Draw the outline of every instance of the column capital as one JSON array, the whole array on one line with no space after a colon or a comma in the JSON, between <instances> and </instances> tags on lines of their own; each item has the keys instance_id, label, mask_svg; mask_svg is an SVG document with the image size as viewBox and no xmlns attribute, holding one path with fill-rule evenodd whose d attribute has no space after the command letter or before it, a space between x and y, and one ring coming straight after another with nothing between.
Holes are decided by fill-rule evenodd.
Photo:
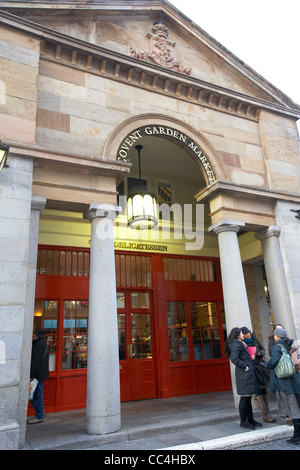
<instances>
[{"instance_id":1,"label":"column capital","mask_svg":"<svg viewBox=\"0 0 300 470\"><path fill-rule=\"evenodd\" d=\"M281 232L281 231L280 227L276 226L269 226L268 228L258 232L255 234L255 238L261 241L274 236L278 238Z\"/></svg>"},{"instance_id":2,"label":"column capital","mask_svg":"<svg viewBox=\"0 0 300 470\"><path fill-rule=\"evenodd\" d=\"M84 218L91 220L95 218L109 218L113 220L117 217L117 215L121 212L122 208L118 206L114 206L109 204L91 204L89 208L85 214L84 213Z\"/></svg>"},{"instance_id":3,"label":"column capital","mask_svg":"<svg viewBox=\"0 0 300 470\"><path fill-rule=\"evenodd\" d=\"M210 231L214 231L217 235L222 232L228 231L235 232L237 233L240 229L241 228L245 226L245 223L241 222L228 220L224 219L209 227L208 229L209 233Z\"/></svg>"},{"instance_id":4,"label":"column capital","mask_svg":"<svg viewBox=\"0 0 300 470\"><path fill-rule=\"evenodd\" d=\"M44 208L46 204L47 201L46 198L37 196L33 196L31 202L31 210L37 210L41 212Z\"/></svg>"}]
</instances>

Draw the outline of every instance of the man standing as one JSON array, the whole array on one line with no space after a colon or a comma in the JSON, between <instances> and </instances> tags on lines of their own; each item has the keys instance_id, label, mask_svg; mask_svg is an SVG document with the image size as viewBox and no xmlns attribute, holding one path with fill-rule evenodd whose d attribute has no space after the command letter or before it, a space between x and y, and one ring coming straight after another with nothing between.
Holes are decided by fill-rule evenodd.
<instances>
[{"instance_id":1,"label":"man standing","mask_svg":"<svg viewBox=\"0 0 300 470\"><path fill-rule=\"evenodd\" d=\"M29 420L27 424L33 424L42 423L44 420L43 388L43 382L49 379L49 352L44 329L40 327L33 335L32 354L31 361L30 380L37 379L38 383L31 403L35 411L35 417Z\"/></svg>"}]
</instances>

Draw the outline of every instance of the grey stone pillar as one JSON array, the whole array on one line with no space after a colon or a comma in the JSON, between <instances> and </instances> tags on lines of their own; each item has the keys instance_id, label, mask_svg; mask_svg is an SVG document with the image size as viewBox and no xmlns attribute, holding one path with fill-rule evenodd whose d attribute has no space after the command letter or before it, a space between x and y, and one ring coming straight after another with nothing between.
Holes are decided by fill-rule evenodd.
<instances>
[{"instance_id":1,"label":"grey stone pillar","mask_svg":"<svg viewBox=\"0 0 300 470\"><path fill-rule=\"evenodd\" d=\"M276 226L271 226L266 229L256 234L255 237L261 241L262 245L265 267L272 306L272 311L275 323L282 324L287 330L290 337L295 338L295 331L292 312L284 267L279 241L280 232L281 232L280 228Z\"/></svg>"},{"instance_id":2,"label":"grey stone pillar","mask_svg":"<svg viewBox=\"0 0 300 470\"><path fill-rule=\"evenodd\" d=\"M120 410L119 356L118 350L117 310L113 230L113 221L119 211L118 207L107 205L96 205L92 204L85 215L91 222L90 278L89 295L88 340L87 389L86 413L87 417L87 433L92 434L104 434L117 431L121 427Z\"/></svg>"},{"instance_id":3,"label":"grey stone pillar","mask_svg":"<svg viewBox=\"0 0 300 470\"><path fill-rule=\"evenodd\" d=\"M238 222L223 220L209 228L209 231L214 231L218 236L218 242L219 246L222 281L224 300L227 332L229 333L232 328L245 326L251 329L252 325L242 265L237 236L237 231L246 224Z\"/></svg>"},{"instance_id":4,"label":"grey stone pillar","mask_svg":"<svg viewBox=\"0 0 300 470\"><path fill-rule=\"evenodd\" d=\"M36 275L36 270L38 243L39 224L40 214L44 208L46 203L46 198L33 196L31 204L31 214L29 230L28 260L24 318L20 372L20 386L19 395L18 420L20 427L20 448L24 447L25 441L25 437L28 401L28 390L30 374L31 351L32 345L33 322L35 297Z\"/></svg>"},{"instance_id":5,"label":"grey stone pillar","mask_svg":"<svg viewBox=\"0 0 300 470\"><path fill-rule=\"evenodd\" d=\"M209 228L209 231L214 231L218 236L223 291L227 333L229 334L232 328L245 326L252 330L252 325L247 295L240 253L237 236L237 232L246 224L239 222L223 220ZM236 389L235 374L235 367L230 361L230 366L234 401L237 408L239 400Z\"/></svg>"}]
</instances>

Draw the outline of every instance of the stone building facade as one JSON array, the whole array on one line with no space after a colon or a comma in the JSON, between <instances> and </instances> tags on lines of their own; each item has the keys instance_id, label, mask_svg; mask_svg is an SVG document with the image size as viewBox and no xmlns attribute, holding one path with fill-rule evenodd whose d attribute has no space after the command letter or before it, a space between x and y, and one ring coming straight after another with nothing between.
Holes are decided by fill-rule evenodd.
<instances>
[{"instance_id":1,"label":"stone building facade","mask_svg":"<svg viewBox=\"0 0 300 470\"><path fill-rule=\"evenodd\" d=\"M69 409L75 406L69 399L70 390L86 388L87 432L97 434L112 432L120 428L120 385L125 397L142 397L131 387L136 373L153 376L153 396L160 397L229 388L226 376L205 388L211 379L199 365L203 357L209 367L227 368L220 346L224 344L223 330L238 326L253 328L265 343L274 323L283 323L292 338L300 341L300 220L300 175L299 140L296 123L300 115L299 106L222 46L165 0L129 1L112 0L105 2L92 1L56 2L0 2L0 140L10 146L8 165L0 173L1 275L0 289L0 449L19 448L24 445L28 399L28 386L32 330L41 316L54 344L52 377L55 388L56 409ZM137 234L127 228L127 216L122 203L138 174L137 145L142 145L142 177L161 203L193 209L193 221L184 234L182 223L161 218L156 232ZM78 369L67 377L67 361L74 349L67 349L73 317L76 325L81 325L81 340L88 320L88 363L83 376ZM118 262L140 263L143 254L151 266L144 284L123 283L118 278ZM67 254L69 248L77 262L89 255L89 267L69 273L50 267L50 253ZM135 317L139 334L151 326L142 369L138 369L136 342L129 338L127 327L132 328ZM171 267L184 262L190 271L187 276L175 274ZM122 320L126 323L125 357L120 356ZM172 308L183 308L186 321L172 320ZM68 301L78 306L77 316L67 318ZM220 275L200 273L202 264L217 273L220 265ZM182 349L170 339L175 332L185 345ZM49 303L58 305L55 318L49 314ZM88 317L79 316L79 307L83 310L88 299ZM205 356L204 333L210 346L210 356ZM133 298L151 299L144 304L133 304ZM201 338L201 355L195 340L198 332ZM188 390L181 385L195 376ZM36 301L43 302L43 311L38 313ZM147 369L146 358L156 361ZM270 303L266 297L264 287L269 289ZM47 258L43 269L42 263L43 252ZM59 363L59 351L66 362ZM197 226L197 215L204 222ZM198 324L206 314L204 326ZM149 337L153 351L149 353Z\"/></svg>"}]
</instances>

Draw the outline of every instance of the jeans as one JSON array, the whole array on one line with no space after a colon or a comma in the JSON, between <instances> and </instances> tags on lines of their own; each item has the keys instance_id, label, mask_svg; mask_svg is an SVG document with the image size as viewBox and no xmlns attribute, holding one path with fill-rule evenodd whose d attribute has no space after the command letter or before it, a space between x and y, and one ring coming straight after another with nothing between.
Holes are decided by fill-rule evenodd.
<instances>
[{"instance_id":1,"label":"jeans","mask_svg":"<svg viewBox=\"0 0 300 470\"><path fill-rule=\"evenodd\" d=\"M31 401L31 403L35 411L35 414L36 418L40 419L44 419L44 413L43 394L43 382L38 382L33 398Z\"/></svg>"}]
</instances>

